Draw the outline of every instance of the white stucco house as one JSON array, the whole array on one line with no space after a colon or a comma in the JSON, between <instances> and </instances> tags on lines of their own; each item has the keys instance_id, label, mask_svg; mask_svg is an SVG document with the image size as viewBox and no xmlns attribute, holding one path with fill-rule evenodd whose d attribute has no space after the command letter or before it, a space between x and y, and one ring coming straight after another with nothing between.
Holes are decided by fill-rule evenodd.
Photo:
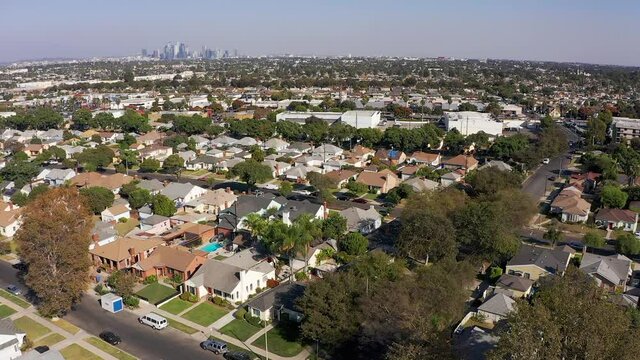
<instances>
[{"instance_id":1,"label":"white stucco house","mask_svg":"<svg viewBox=\"0 0 640 360\"><path fill-rule=\"evenodd\" d=\"M0 321L0 359L4 359L11 360L19 358L22 354L21 350L26 334L24 331L17 329L12 320L6 318L1 320Z\"/></svg>"},{"instance_id":2,"label":"white stucco house","mask_svg":"<svg viewBox=\"0 0 640 360\"><path fill-rule=\"evenodd\" d=\"M106 209L101 212L101 220L104 222L117 222L121 219L130 219L130 209L125 205L121 204L119 205L115 205Z\"/></svg>"}]
</instances>

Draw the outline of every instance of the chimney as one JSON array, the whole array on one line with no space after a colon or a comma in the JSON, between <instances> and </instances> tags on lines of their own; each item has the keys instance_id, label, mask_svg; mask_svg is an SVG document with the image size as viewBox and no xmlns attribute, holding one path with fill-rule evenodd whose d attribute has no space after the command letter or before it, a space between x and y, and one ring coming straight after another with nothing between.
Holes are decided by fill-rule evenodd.
<instances>
[{"instance_id":1,"label":"chimney","mask_svg":"<svg viewBox=\"0 0 640 360\"><path fill-rule=\"evenodd\" d=\"M131 256L134 256L135 254L135 249L133 248L129 248L128 251Z\"/></svg>"},{"instance_id":2,"label":"chimney","mask_svg":"<svg viewBox=\"0 0 640 360\"><path fill-rule=\"evenodd\" d=\"M374 205L370 205L369 208L369 210L375 210L375 206Z\"/></svg>"},{"instance_id":3,"label":"chimney","mask_svg":"<svg viewBox=\"0 0 640 360\"><path fill-rule=\"evenodd\" d=\"M92 237L92 241L97 242L99 241L99 235L97 233L93 233L91 239Z\"/></svg>"}]
</instances>

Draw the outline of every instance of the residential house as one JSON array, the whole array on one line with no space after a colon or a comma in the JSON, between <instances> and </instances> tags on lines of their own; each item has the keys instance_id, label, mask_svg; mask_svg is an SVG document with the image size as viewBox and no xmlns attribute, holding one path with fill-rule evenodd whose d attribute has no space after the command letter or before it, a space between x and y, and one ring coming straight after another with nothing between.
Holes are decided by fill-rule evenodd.
<instances>
[{"instance_id":1,"label":"residential house","mask_svg":"<svg viewBox=\"0 0 640 360\"><path fill-rule=\"evenodd\" d=\"M304 214L309 214L315 219L324 219L326 214L326 207L322 204L312 203L307 200L299 201L293 200L289 200L279 208L276 216L282 219L285 224L290 225L299 217Z\"/></svg>"},{"instance_id":2,"label":"residential house","mask_svg":"<svg viewBox=\"0 0 640 360\"><path fill-rule=\"evenodd\" d=\"M177 207L181 207L185 204L198 198L205 194L207 190L201 187L194 185L190 183L181 183L173 182L168 185L160 191L160 194L164 195L175 202Z\"/></svg>"},{"instance_id":3,"label":"residential house","mask_svg":"<svg viewBox=\"0 0 640 360\"><path fill-rule=\"evenodd\" d=\"M185 150L187 151L182 151L178 152L178 156L183 159L185 164L192 160L196 159L197 155L196 152L195 152L191 150Z\"/></svg>"},{"instance_id":4,"label":"residential house","mask_svg":"<svg viewBox=\"0 0 640 360\"><path fill-rule=\"evenodd\" d=\"M559 214L562 222L586 222L590 212L591 205L586 200L582 199L582 192L574 186L565 187L555 198L550 205L550 213L555 214Z\"/></svg>"},{"instance_id":5,"label":"residential house","mask_svg":"<svg viewBox=\"0 0 640 360\"><path fill-rule=\"evenodd\" d=\"M453 185L462 182L464 178L464 171L460 170L456 170L451 172L444 174L440 177L440 181L441 185L445 187Z\"/></svg>"},{"instance_id":6,"label":"residential house","mask_svg":"<svg viewBox=\"0 0 640 360\"><path fill-rule=\"evenodd\" d=\"M289 170L292 168L291 164L274 160L266 160L266 158L263 162L263 165L266 165L270 167L272 171L272 176L275 178L279 177L283 175Z\"/></svg>"},{"instance_id":7,"label":"residential house","mask_svg":"<svg viewBox=\"0 0 640 360\"><path fill-rule=\"evenodd\" d=\"M626 282L632 274L632 261L627 257L618 254L609 256L605 256L589 253L585 253L581 261L579 269L583 272L594 278L598 286L612 292L617 291L626 292Z\"/></svg>"},{"instance_id":8,"label":"residential house","mask_svg":"<svg viewBox=\"0 0 640 360\"><path fill-rule=\"evenodd\" d=\"M263 259L256 259L256 255L252 251L252 249L246 249L224 260L219 260L211 259L204 263L195 273L191 278L184 283L184 291L194 294L199 298L207 296L218 296L233 303L246 301L250 295L256 294L256 289L266 287L267 280L275 278L275 268L273 264Z\"/></svg>"},{"instance_id":9,"label":"residential house","mask_svg":"<svg viewBox=\"0 0 640 360\"><path fill-rule=\"evenodd\" d=\"M405 153L399 150L393 150L379 149L375 154L375 158L379 160L382 163L389 166L396 166L405 162L407 157Z\"/></svg>"},{"instance_id":10,"label":"residential house","mask_svg":"<svg viewBox=\"0 0 640 360\"><path fill-rule=\"evenodd\" d=\"M277 138L272 138L268 140L263 144L263 148L270 149L268 148L273 149L277 152L281 151L287 148L290 144L287 142L281 139Z\"/></svg>"},{"instance_id":11,"label":"residential house","mask_svg":"<svg viewBox=\"0 0 640 360\"><path fill-rule=\"evenodd\" d=\"M264 321L281 320L289 320L297 322L301 322L303 315L296 305L296 301L303 295L306 287L303 283L290 283L282 284L272 289L262 292L247 303L247 310L252 316L257 317Z\"/></svg>"},{"instance_id":12,"label":"residential house","mask_svg":"<svg viewBox=\"0 0 640 360\"><path fill-rule=\"evenodd\" d=\"M363 162L363 163L368 161L375 156L375 151L372 149L363 146L358 144L352 149L349 153L345 154L346 157L356 159Z\"/></svg>"},{"instance_id":13,"label":"residential house","mask_svg":"<svg viewBox=\"0 0 640 360\"><path fill-rule=\"evenodd\" d=\"M440 186L438 182L425 178L415 177L402 182L408 185L412 188L414 192L418 192L429 191L433 190Z\"/></svg>"},{"instance_id":14,"label":"residential house","mask_svg":"<svg viewBox=\"0 0 640 360\"><path fill-rule=\"evenodd\" d=\"M354 171L350 170L335 170L328 172L324 175L333 182L335 183L338 188L343 188L348 182L357 178L358 173Z\"/></svg>"},{"instance_id":15,"label":"residential house","mask_svg":"<svg viewBox=\"0 0 640 360\"><path fill-rule=\"evenodd\" d=\"M310 143L298 142L292 142L286 150L290 152L295 152L300 154L304 153L308 153L312 151L313 147Z\"/></svg>"},{"instance_id":16,"label":"residential house","mask_svg":"<svg viewBox=\"0 0 640 360\"><path fill-rule=\"evenodd\" d=\"M408 162L421 165L426 165L434 167L439 167L441 159L441 155L437 153L428 153L420 151L416 151L409 155L407 159Z\"/></svg>"},{"instance_id":17,"label":"residential house","mask_svg":"<svg viewBox=\"0 0 640 360\"><path fill-rule=\"evenodd\" d=\"M170 218L165 216L155 214L145 218L141 218L139 226L141 230L151 234L160 234L166 231L170 230L171 227Z\"/></svg>"},{"instance_id":18,"label":"residential house","mask_svg":"<svg viewBox=\"0 0 640 360\"><path fill-rule=\"evenodd\" d=\"M359 174L356 181L365 185L368 186L370 191L384 194L388 192L392 189L396 187L400 184L400 180L390 169L386 169L378 172L369 172L365 171Z\"/></svg>"},{"instance_id":19,"label":"residential house","mask_svg":"<svg viewBox=\"0 0 640 360\"><path fill-rule=\"evenodd\" d=\"M258 145L259 143L257 140L251 137L244 137L240 139L233 145L240 146L249 147L254 145Z\"/></svg>"},{"instance_id":20,"label":"residential house","mask_svg":"<svg viewBox=\"0 0 640 360\"><path fill-rule=\"evenodd\" d=\"M203 149L208 146L209 142L210 141L206 138L202 136L198 135L193 135L189 137L189 138L195 142L195 148L198 149Z\"/></svg>"},{"instance_id":21,"label":"residential house","mask_svg":"<svg viewBox=\"0 0 640 360\"><path fill-rule=\"evenodd\" d=\"M501 171L512 171L512 167L506 163L502 161L498 160L491 160L479 168L480 170L488 168L495 169Z\"/></svg>"},{"instance_id":22,"label":"residential house","mask_svg":"<svg viewBox=\"0 0 640 360\"><path fill-rule=\"evenodd\" d=\"M407 180L414 176L418 171L421 168L415 165L406 165L399 169L398 172L402 181Z\"/></svg>"},{"instance_id":23,"label":"residential house","mask_svg":"<svg viewBox=\"0 0 640 360\"><path fill-rule=\"evenodd\" d=\"M118 173L107 175L95 172L79 173L71 179L71 184L75 185L78 187L104 187L110 190L115 194L118 194L122 186L131 182L133 178L124 174Z\"/></svg>"},{"instance_id":24,"label":"residential house","mask_svg":"<svg viewBox=\"0 0 640 360\"><path fill-rule=\"evenodd\" d=\"M299 183L305 182L308 172L317 172L321 173L322 171L321 169L314 167L309 167L302 165L298 165L286 171L284 175L287 180L293 181Z\"/></svg>"},{"instance_id":25,"label":"residential house","mask_svg":"<svg viewBox=\"0 0 640 360\"><path fill-rule=\"evenodd\" d=\"M515 300L504 294L500 293L496 293L488 299L484 303L479 306L477 311L478 315L482 315L488 322L496 323L506 318L510 312L514 311Z\"/></svg>"},{"instance_id":26,"label":"residential house","mask_svg":"<svg viewBox=\"0 0 640 360\"><path fill-rule=\"evenodd\" d=\"M207 155L203 155L196 158L185 163L185 169L193 171L205 169L204 170L214 171L221 160L219 158Z\"/></svg>"},{"instance_id":27,"label":"residential house","mask_svg":"<svg viewBox=\"0 0 640 360\"><path fill-rule=\"evenodd\" d=\"M207 260L207 253L199 250L194 250L179 246L175 247L163 246L159 246L146 258L141 260L132 266L133 273L142 278L154 275L158 278L173 277L177 275L186 280L190 278Z\"/></svg>"},{"instance_id":28,"label":"residential house","mask_svg":"<svg viewBox=\"0 0 640 360\"><path fill-rule=\"evenodd\" d=\"M588 173L576 174L571 174L570 184L574 186L579 187L586 193L590 193L594 191L598 184L601 174L593 172L586 172Z\"/></svg>"},{"instance_id":29,"label":"residential house","mask_svg":"<svg viewBox=\"0 0 640 360\"><path fill-rule=\"evenodd\" d=\"M237 200L238 198L229 187L224 189L208 190L205 194L185 204L183 208L199 213L218 215L222 211L227 209L233 205Z\"/></svg>"},{"instance_id":30,"label":"residential house","mask_svg":"<svg viewBox=\"0 0 640 360\"><path fill-rule=\"evenodd\" d=\"M508 291L511 295L512 298L523 298L528 297L531 293L533 287L534 281L523 277L507 274L503 274L498 280L496 284L496 288L502 289Z\"/></svg>"},{"instance_id":31,"label":"residential house","mask_svg":"<svg viewBox=\"0 0 640 360\"><path fill-rule=\"evenodd\" d=\"M162 189L164 188L164 184L160 181L156 179L151 179L149 180L141 180L137 185L138 188L144 189L148 191L153 195L159 194Z\"/></svg>"},{"instance_id":32,"label":"residential house","mask_svg":"<svg viewBox=\"0 0 640 360\"><path fill-rule=\"evenodd\" d=\"M23 150L23 151L30 159L34 158L41 154L48 148L48 144L27 144Z\"/></svg>"},{"instance_id":33,"label":"residential house","mask_svg":"<svg viewBox=\"0 0 640 360\"><path fill-rule=\"evenodd\" d=\"M100 221L96 221L91 233L91 237L92 239L89 248L90 250L97 246L101 246L107 244L111 242L116 241L118 234L117 230L115 228L113 223L108 223Z\"/></svg>"},{"instance_id":34,"label":"residential house","mask_svg":"<svg viewBox=\"0 0 640 360\"><path fill-rule=\"evenodd\" d=\"M367 209L363 209L354 206L341 211L340 210L340 215L344 217L347 221L347 231L352 232L359 232L363 234L367 234L379 228L382 224L382 216L376 211L374 206L371 206Z\"/></svg>"},{"instance_id":35,"label":"residential house","mask_svg":"<svg viewBox=\"0 0 640 360\"><path fill-rule=\"evenodd\" d=\"M510 275L520 276L535 281L542 277L549 275L563 275L567 268L572 254L568 252L564 251L560 248L550 249L529 245L522 245L516 254L508 262L506 266L506 273Z\"/></svg>"},{"instance_id":36,"label":"residential house","mask_svg":"<svg viewBox=\"0 0 640 360\"><path fill-rule=\"evenodd\" d=\"M115 205L110 207L106 209L101 212L101 220L104 222L117 222L121 219L130 219L130 208L122 204L118 204L120 205Z\"/></svg>"},{"instance_id":37,"label":"residential house","mask_svg":"<svg viewBox=\"0 0 640 360\"><path fill-rule=\"evenodd\" d=\"M152 145L139 150L139 156L141 160L146 160L144 159L150 158L158 160L162 162L162 161L171 155L173 155L173 148L161 145Z\"/></svg>"},{"instance_id":38,"label":"residential house","mask_svg":"<svg viewBox=\"0 0 640 360\"><path fill-rule=\"evenodd\" d=\"M21 350L26 336L26 332L17 328L14 324L12 320L8 318L0 319L0 359L4 359L11 360L20 358L22 354Z\"/></svg>"},{"instance_id":39,"label":"residential house","mask_svg":"<svg viewBox=\"0 0 640 360\"><path fill-rule=\"evenodd\" d=\"M4 211L0 211L0 235L7 237L13 237L22 225L21 209L17 208L10 208L10 210Z\"/></svg>"},{"instance_id":40,"label":"residential house","mask_svg":"<svg viewBox=\"0 0 640 360\"><path fill-rule=\"evenodd\" d=\"M607 229L618 229L635 233L639 214L631 210L612 208L604 208L599 210L595 217L595 224L600 227Z\"/></svg>"},{"instance_id":41,"label":"residential house","mask_svg":"<svg viewBox=\"0 0 640 360\"><path fill-rule=\"evenodd\" d=\"M324 161L331 158L336 158L342 156L344 150L341 148L331 144L322 144L312 150L312 155L321 157L320 158Z\"/></svg>"},{"instance_id":42,"label":"residential house","mask_svg":"<svg viewBox=\"0 0 640 360\"><path fill-rule=\"evenodd\" d=\"M252 213L256 213L260 215L264 215L268 209L279 210L283 205L287 203L287 199L282 197L276 197L272 194L265 194L260 196L254 195L243 195L238 197L235 205L230 207L219 214L219 219L216 233L222 233L226 235L230 234L232 231L246 228L245 220L247 215Z\"/></svg>"},{"instance_id":43,"label":"residential house","mask_svg":"<svg viewBox=\"0 0 640 360\"><path fill-rule=\"evenodd\" d=\"M459 155L452 158L442 161L442 165L446 168L452 170L456 170L460 169L468 171L475 170L478 166L478 161L472 156L463 155Z\"/></svg>"},{"instance_id":44,"label":"residential house","mask_svg":"<svg viewBox=\"0 0 640 360\"><path fill-rule=\"evenodd\" d=\"M166 136L165 133L156 131L152 131L145 134L138 137L137 136L136 142L142 144L146 146L150 146L156 144L160 144Z\"/></svg>"},{"instance_id":45,"label":"residential house","mask_svg":"<svg viewBox=\"0 0 640 360\"><path fill-rule=\"evenodd\" d=\"M63 185L77 175L73 169L43 169L40 173L36 178L36 180L40 180L50 186L61 186Z\"/></svg>"},{"instance_id":46,"label":"residential house","mask_svg":"<svg viewBox=\"0 0 640 360\"><path fill-rule=\"evenodd\" d=\"M114 241L101 246L96 246L90 250L91 259L96 266L103 267L112 271L120 270L129 268L134 264L148 257L157 247L162 245L165 241L158 239L140 239L125 237L121 237Z\"/></svg>"},{"instance_id":47,"label":"residential house","mask_svg":"<svg viewBox=\"0 0 640 360\"><path fill-rule=\"evenodd\" d=\"M225 135L223 135L214 139L210 142L212 146L217 147L222 147L234 145L237 141L237 140L232 138Z\"/></svg>"},{"instance_id":48,"label":"residential house","mask_svg":"<svg viewBox=\"0 0 640 360\"><path fill-rule=\"evenodd\" d=\"M113 144L117 142L118 140L123 138L123 134L112 132L97 132L101 139L103 145L104 144Z\"/></svg>"}]
</instances>

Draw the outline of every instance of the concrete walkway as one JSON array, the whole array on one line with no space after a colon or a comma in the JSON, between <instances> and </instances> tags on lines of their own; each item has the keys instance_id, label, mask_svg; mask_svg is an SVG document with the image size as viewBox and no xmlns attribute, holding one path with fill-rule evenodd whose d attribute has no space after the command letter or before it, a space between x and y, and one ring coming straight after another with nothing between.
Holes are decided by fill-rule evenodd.
<instances>
[{"instance_id":1,"label":"concrete walkway","mask_svg":"<svg viewBox=\"0 0 640 360\"><path fill-rule=\"evenodd\" d=\"M45 327L46 327L52 331L39 338L33 339L29 339L34 343L41 339L45 338L53 333L57 333L65 337L65 339L49 347L57 350L61 350L70 345L75 343L105 360L118 360L118 359L83 340L91 337L92 336L81 329L75 334L73 334L55 324L55 322L49 321L38 315L35 307L31 306L27 308L23 308L0 296L0 303L4 304L16 311L17 312L13 314L8 318L14 320L25 316Z\"/></svg>"},{"instance_id":2,"label":"concrete walkway","mask_svg":"<svg viewBox=\"0 0 640 360\"><path fill-rule=\"evenodd\" d=\"M262 356L265 356L265 350L255 346L251 345L257 338L274 327L270 324L266 329L262 329L251 337L247 341L243 342L235 338L219 332L215 325L222 322L225 317L230 316L230 322L233 318L232 311L208 327L203 326L181 317L168 312L149 304L141 304L140 308L133 310L134 313L141 315L153 312L166 318L175 320L193 328L199 331L190 336L202 342L210 337L208 336L213 336L238 347L252 352ZM283 357L269 352L268 358L272 360L306 360L310 353L304 348L299 354L293 357Z\"/></svg>"},{"instance_id":3,"label":"concrete walkway","mask_svg":"<svg viewBox=\"0 0 640 360\"><path fill-rule=\"evenodd\" d=\"M234 314L236 310L232 310L221 318L214 322L211 326L213 328L218 330L228 324L235 319Z\"/></svg>"}]
</instances>

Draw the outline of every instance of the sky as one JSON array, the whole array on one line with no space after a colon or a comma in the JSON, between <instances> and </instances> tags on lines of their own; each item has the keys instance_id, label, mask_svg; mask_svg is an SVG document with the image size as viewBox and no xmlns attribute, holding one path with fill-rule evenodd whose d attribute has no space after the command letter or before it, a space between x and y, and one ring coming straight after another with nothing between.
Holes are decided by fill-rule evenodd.
<instances>
[{"instance_id":1,"label":"sky","mask_svg":"<svg viewBox=\"0 0 640 360\"><path fill-rule=\"evenodd\" d=\"M238 49L240 54L255 56L272 54L382 56L481 58L575 62L640 66L640 1L630 0L393 0L90 0L0 0L0 62L45 58L75 58L135 55L143 48L158 49L168 42L184 41L193 50L205 45L211 48Z\"/></svg>"}]
</instances>

